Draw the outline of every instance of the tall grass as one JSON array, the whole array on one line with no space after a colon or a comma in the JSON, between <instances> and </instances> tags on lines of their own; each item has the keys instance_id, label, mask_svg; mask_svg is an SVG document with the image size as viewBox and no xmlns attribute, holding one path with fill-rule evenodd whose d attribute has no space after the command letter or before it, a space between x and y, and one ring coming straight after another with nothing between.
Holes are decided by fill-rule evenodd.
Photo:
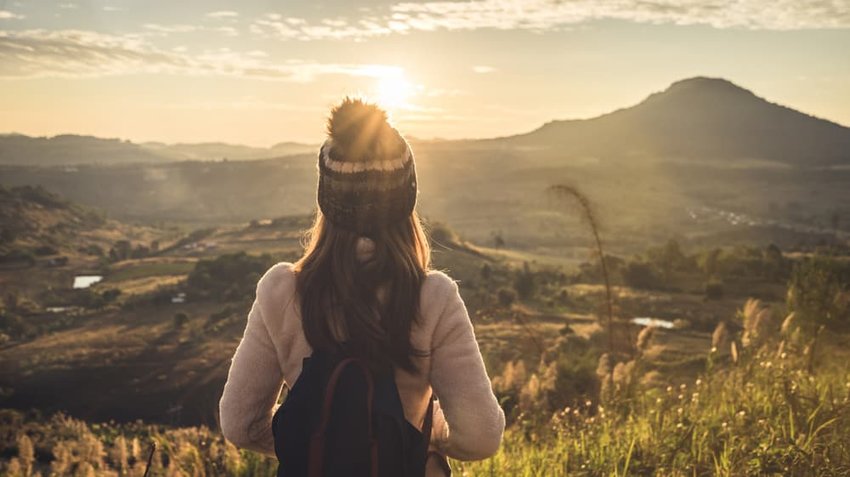
<instances>
[{"instance_id":1,"label":"tall grass","mask_svg":"<svg viewBox=\"0 0 850 477\"><path fill-rule=\"evenodd\" d=\"M496 456L486 461L471 463L453 462L457 473L464 476L657 475L675 476L712 475L781 475L785 476L850 475L850 372L841 361L827 361L840 345L820 337L822 351L816 361L812 357L814 341L801 338L799 333L765 325L765 308L751 301L742 311L745 326L741 336L731 337L730 348L738 350L735 359L716 350L710 352L707 371L691 382L679 386L657 387L637 386L631 392L618 394L603 407L591 405L564 409L552 415L546 426L531 428L514 427L507 432L504 444ZM820 360L820 365L812 370L809 363ZM832 336L833 342L847 338Z\"/></svg>"},{"instance_id":2,"label":"tall grass","mask_svg":"<svg viewBox=\"0 0 850 477\"><path fill-rule=\"evenodd\" d=\"M620 390L600 405L589 402L549 414L531 402L522 407L529 413L539 408L537 419L520 419L507 431L501 451L491 459L471 463L451 462L458 476L657 475L674 476L713 475L850 475L850 372L844 364L846 336L822 334L817 347L787 320L782 326L767 315L763 306L753 301L742 309L743 332L736 334L726 331L725 343L737 350L735 359L721 350L707 350L706 371L692 381L678 386L648 386L635 376L637 384ZM59 414L45 420L6 410L0 412L0 474L10 476L76 475L142 476L151 442L157 443L150 476L273 476L276 466L275 460L236 449L215 431L205 428L171 429L141 424L90 424Z\"/></svg>"}]
</instances>

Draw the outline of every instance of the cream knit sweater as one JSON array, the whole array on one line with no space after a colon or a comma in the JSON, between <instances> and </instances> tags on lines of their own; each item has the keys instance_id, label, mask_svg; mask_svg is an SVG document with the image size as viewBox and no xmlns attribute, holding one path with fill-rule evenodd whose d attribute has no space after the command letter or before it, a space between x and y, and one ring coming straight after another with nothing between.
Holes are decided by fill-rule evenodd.
<instances>
[{"instance_id":1,"label":"cream knit sweater","mask_svg":"<svg viewBox=\"0 0 850 477\"><path fill-rule=\"evenodd\" d=\"M430 272L422 285L419 321L413 324L410 340L416 349L430 350L430 356L416 361L422 371L418 376L396 369L396 379L406 418L421 429L432 389L439 399L439 407L435 407L432 445L449 457L464 460L479 460L493 455L499 447L505 424L504 414L493 393L467 311L454 281L441 272ZM248 316L245 332L233 358L220 403L220 421L223 435L237 446L273 455L274 447L271 422L283 384L293 385L299 376L303 358L310 356L312 351L304 336L295 288L295 276L290 263L279 263L267 271L257 284L256 299Z\"/></svg>"}]
</instances>

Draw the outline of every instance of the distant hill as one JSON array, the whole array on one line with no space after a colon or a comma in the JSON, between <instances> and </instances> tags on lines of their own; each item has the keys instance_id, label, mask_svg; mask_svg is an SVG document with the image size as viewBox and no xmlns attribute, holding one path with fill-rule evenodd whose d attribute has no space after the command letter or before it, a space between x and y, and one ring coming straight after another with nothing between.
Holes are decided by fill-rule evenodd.
<instances>
[{"instance_id":1,"label":"distant hill","mask_svg":"<svg viewBox=\"0 0 850 477\"><path fill-rule=\"evenodd\" d=\"M62 135L51 137L33 137L16 134L0 135L0 164L7 164L41 166L50 166L76 164L117 164L147 162L167 162L169 158L130 142L117 139L106 139L89 136L71 135Z\"/></svg>"},{"instance_id":2,"label":"distant hill","mask_svg":"<svg viewBox=\"0 0 850 477\"><path fill-rule=\"evenodd\" d=\"M317 146L291 142L284 142L276 144L269 148L262 148L222 143L202 143L190 144L180 143L172 145L154 142L141 144L142 147L173 160L218 160L222 159L235 160L247 160L262 159L306 153L317 150Z\"/></svg>"},{"instance_id":3,"label":"distant hill","mask_svg":"<svg viewBox=\"0 0 850 477\"><path fill-rule=\"evenodd\" d=\"M161 163L179 161L206 160L242 160L270 158L310 152L317 148L314 146L290 142L279 143L269 148L260 148L222 143L170 144L153 142L138 144L125 140L76 135L62 135L51 137L33 137L17 134L0 135L0 164L39 166L51 166L93 164L110 165L140 163Z\"/></svg>"},{"instance_id":4,"label":"distant hill","mask_svg":"<svg viewBox=\"0 0 850 477\"><path fill-rule=\"evenodd\" d=\"M825 166L850 164L850 128L770 102L725 79L696 77L675 82L662 92L652 94L639 104L590 119L552 121L529 133L493 139L449 141L423 141L429 145L443 144L448 147L504 147L546 152L565 158L601 158L717 162L724 166L730 161L765 161L794 166ZM168 144L156 142L137 144L124 140L72 135L64 135L47 138L12 134L0 136L0 164L40 166L91 164L113 165L117 164L207 160L252 160L315 153L317 145L286 142L265 148L215 142L190 144Z\"/></svg>"},{"instance_id":5,"label":"distant hill","mask_svg":"<svg viewBox=\"0 0 850 477\"><path fill-rule=\"evenodd\" d=\"M694 159L718 161L757 159L797 166L818 166L850 164L850 128L802 113L790 108L772 103L729 81L715 78L696 77L675 82L664 91L653 94L637 105L591 119L552 121L530 133L487 141L516 146L555 149L564 156L625 157L663 159Z\"/></svg>"}]
</instances>

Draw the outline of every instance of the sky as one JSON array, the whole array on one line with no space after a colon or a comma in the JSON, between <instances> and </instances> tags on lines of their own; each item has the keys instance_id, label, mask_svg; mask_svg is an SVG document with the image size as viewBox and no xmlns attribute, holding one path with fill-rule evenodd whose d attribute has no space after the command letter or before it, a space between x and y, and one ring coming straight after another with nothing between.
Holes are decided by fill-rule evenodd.
<instances>
[{"instance_id":1,"label":"sky","mask_svg":"<svg viewBox=\"0 0 850 477\"><path fill-rule=\"evenodd\" d=\"M584 0L350 1L192 0L0 1L0 131L42 136L70 133L143 141L182 142L225 142L264 146L284 141L320 143L329 108L348 94L365 97L385 106L397 128L406 135L421 138L493 137L528 132L550 120L592 117L635 104L677 80L695 76L723 77L770 100L850 127L850 0Z\"/></svg>"}]
</instances>

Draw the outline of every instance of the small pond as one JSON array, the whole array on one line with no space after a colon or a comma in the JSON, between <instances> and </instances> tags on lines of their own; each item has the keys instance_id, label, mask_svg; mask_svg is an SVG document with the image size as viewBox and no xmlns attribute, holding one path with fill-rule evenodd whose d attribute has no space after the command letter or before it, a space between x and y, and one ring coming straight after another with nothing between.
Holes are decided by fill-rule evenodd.
<instances>
[{"instance_id":1,"label":"small pond","mask_svg":"<svg viewBox=\"0 0 850 477\"><path fill-rule=\"evenodd\" d=\"M74 277L73 288L76 289L82 289L87 288L99 282L104 278L100 275L78 275Z\"/></svg>"},{"instance_id":2,"label":"small pond","mask_svg":"<svg viewBox=\"0 0 850 477\"><path fill-rule=\"evenodd\" d=\"M671 321L657 318L645 317L636 317L629 320L633 323L643 326L651 326L668 329L673 329L675 324Z\"/></svg>"}]
</instances>

